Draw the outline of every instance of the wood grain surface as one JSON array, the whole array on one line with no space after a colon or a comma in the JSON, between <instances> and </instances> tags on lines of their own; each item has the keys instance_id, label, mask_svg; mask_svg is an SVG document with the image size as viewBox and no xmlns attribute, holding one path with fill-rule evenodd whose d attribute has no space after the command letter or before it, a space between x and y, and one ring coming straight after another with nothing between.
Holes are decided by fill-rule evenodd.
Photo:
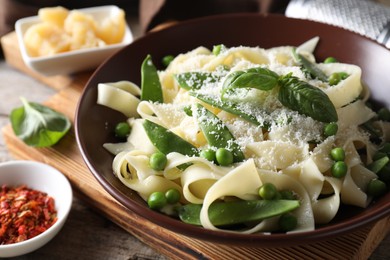
<instances>
[{"instance_id":1,"label":"wood grain surface","mask_svg":"<svg viewBox=\"0 0 390 260\"><path fill-rule=\"evenodd\" d=\"M3 135L8 152L12 154L13 158L42 161L55 167L64 173L70 180L78 198L86 202L88 206L115 223L131 234L131 238L135 237L149 246L148 257L157 258L165 256L174 259L250 259L254 258L263 259L279 258L288 259L312 259L316 258L327 259L363 259L374 258L373 252L381 241L385 238L390 228L390 216L374 224L347 236L342 236L332 240L301 246L285 248L256 248L236 247L214 244L194 239L171 232L156 225L126 209L103 190L86 167L76 144L73 130L57 145L51 148L37 149L26 146L14 135L10 125L6 124L2 129ZM69 77L64 76L48 78L38 77L26 68L18 55L18 50L15 46L15 35L11 33L1 39L6 59L9 65L40 81L56 90L45 102L45 104L63 113L73 120L76 105L82 89L90 74L85 73ZM83 221L103 221L106 219L92 215L91 219L83 219L81 215L73 216L69 216L74 222L82 225ZM105 235L104 230L93 233L97 242L101 241ZM84 239L76 238L76 234L66 234L75 238L74 244L82 244ZM388 242L383 249L385 253L383 257L389 257ZM80 214L85 214L89 209L83 208ZM104 254L108 252L102 248L99 254ZM60 249L59 254L68 254ZM379 250L378 260L382 257ZM113 225L108 220L106 225ZM60 232L63 237L65 232ZM156 255L155 251L161 253Z\"/></svg>"}]
</instances>

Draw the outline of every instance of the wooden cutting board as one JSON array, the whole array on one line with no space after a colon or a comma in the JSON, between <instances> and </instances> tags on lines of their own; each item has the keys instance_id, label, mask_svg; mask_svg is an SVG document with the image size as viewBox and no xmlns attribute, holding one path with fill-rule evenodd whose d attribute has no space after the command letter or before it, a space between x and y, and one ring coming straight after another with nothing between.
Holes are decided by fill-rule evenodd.
<instances>
[{"instance_id":1,"label":"wooden cutting board","mask_svg":"<svg viewBox=\"0 0 390 260\"><path fill-rule=\"evenodd\" d=\"M286 259L367 259L390 230L390 217L385 218L373 224L346 236L341 236L334 239L302 246L270 248L229 246L206 242L177 234L156 225L127 209L108 194L100 185L86 167L77 146L73 129L55 147L39 149L28 147L15 136L9 124L1 130L10 153L16 158L21 159L39 161L52 165L66 175L79 196L102 214L151 247L172 259L269 259L273 258ZM75 109L82 90L91 73L87 72L71 76L43 77L27 68L22 60L16 41L16 34L13 32L1 38L1 42L6 60L10 65L53 88L57 89L58 93L51 97L45 104L52 108L65 114L74 122Z\"/></svg>"}]
</instances>

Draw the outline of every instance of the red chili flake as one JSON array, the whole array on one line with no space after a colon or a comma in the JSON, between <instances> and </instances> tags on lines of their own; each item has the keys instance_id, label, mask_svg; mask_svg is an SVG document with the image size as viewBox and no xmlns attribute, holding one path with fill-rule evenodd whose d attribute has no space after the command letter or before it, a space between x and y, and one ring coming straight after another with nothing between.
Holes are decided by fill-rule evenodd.
<instances>
[{"instance_id":1,"label":"red chili flake","mask_svg":"<svg viewBox=\"0 0 390 260\"><path fill-rule=\"evenodd\" d=\"M10 187L3 185L0 189L0 245L10 244L23 241L39 235L53 225L57 220L57 213L55 209L55 204L54 199L43 192L31 189L24 185L16 187Z\"/></svg>"}]
</instances>

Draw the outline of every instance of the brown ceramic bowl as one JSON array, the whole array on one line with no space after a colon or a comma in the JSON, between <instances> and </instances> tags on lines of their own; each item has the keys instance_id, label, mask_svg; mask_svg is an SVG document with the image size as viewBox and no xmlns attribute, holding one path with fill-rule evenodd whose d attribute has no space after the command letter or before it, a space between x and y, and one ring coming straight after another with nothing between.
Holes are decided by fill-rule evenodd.
<instances>
[{"instance_id":1,"label":"brown ceramic bowl","mask_svg":"<svg viewBox=\"0 0 390 260\"><path fill-rule=\"evenodd\" d=\"M390 214L390 192L365 209L343 206L334 220L329 224L317 227L315 231L291 234L275 234L271 235L251 234L236 234L209 230L189 225L149 209L144 201L134 192L125 187L113 174L111 166L113 158L101 145L106 142L114 141L112 130L116 123L126 118L119 113L96 104L98 83L125 80L129 80L139 84L141 63L147 54L151 54L156 62L169 53L173 55L189 51L201 45L211 49L213 45L224 44L231 47L239 45L269 47L288 45L296 46L316 36L320 36L320 42L314 54L320 61L331 55L341 61L358 65L362 68L364 80L371 89L373 98L390 108L390 51L371 40L346 30L311 21L287 18L279 15L235 14L210 17L187 21L159 31L151 33L135 41L115 54L98 68L87 84L79 102L76 117L76 131L78 144L84 159L91 172L105 189L116 199L126 207L143 217L167 229L192 237L209 241L238 245L253 246L281 246L302 244L327 239L359 229Z\"/></svg>"}]
</instances>

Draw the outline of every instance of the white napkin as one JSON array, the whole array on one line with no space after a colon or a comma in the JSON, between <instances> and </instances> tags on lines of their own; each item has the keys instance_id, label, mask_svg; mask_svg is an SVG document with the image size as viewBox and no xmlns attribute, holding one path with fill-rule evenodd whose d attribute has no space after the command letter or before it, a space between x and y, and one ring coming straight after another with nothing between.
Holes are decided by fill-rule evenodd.
<instances>
[{"instance_id":1,"label":"white napkin","mask_svg":"<svg viewBox=\"0 0 390 260\"><path fill-rule=\"evenodd\" d=\"M389 48L390 48L390 6L373 0L325 0L290 0L285 13L287 17L307 19L325 23L348 29L372 39L373 39Z\"/></svg>"}]
</instances>

